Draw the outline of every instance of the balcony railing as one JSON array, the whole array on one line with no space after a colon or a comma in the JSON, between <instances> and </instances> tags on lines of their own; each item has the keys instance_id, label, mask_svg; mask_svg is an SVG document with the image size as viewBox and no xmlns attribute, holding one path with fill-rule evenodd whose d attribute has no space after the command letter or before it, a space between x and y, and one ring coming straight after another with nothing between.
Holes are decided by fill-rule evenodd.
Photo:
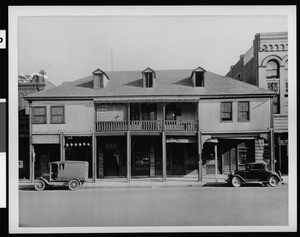
<instances>
[{"instance_id":1,"label":"balcony railing","mask_svg":"<svg viewBox=\"0 0 300 237\"><path fill-rule=\"evenodd\" d=\"M161 120L133 120L129 122L129 130L136 131L162 131L163 129L163 121ZM166 120L165 123L165 130L170 131L196 131L198 127L198 124L196 120L182 120L178 121L174 120ZM96 131L124 131L128 130L128 122L126 121L99 121L97 122L96 123Z\"/></svg>"}]
</instances>

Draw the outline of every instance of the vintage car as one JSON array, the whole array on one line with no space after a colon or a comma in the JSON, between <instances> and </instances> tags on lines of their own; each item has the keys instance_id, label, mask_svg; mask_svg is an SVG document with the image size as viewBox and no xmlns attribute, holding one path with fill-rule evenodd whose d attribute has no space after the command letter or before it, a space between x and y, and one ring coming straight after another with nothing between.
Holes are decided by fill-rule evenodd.
<instances>
[{"instance_id":1,"label":"vintage car","mask_svg":"<svg viewBox=\"0 0 300 237\"><path fill-rule=\"evenodd\" d=\"M280 171L276 172L266 170L266 163L262 162L256 162L252 163L249 163L245 164L245 170L233 171L229 174L226 180L228 184L230 184L234 187L238 187L243 183L261 183L272 187L276 187L280 181L282 183L282 179Z\"/></svg>"},{"instance_id":2,"label":"vintage car","mask_svg":"<svg viewBox=\"0 0 300 237\"><path fill-rule=\"evenodd\" d=\"M45 187L58 186L68 186L69 190L74 190L82 186L84 182L88 180L88 162L84 161L58 161L54 162L49 162L49 174L44 174L40 177L35 180L34 186L37 191L45 190Z\"/></svg>"}]
</instances>

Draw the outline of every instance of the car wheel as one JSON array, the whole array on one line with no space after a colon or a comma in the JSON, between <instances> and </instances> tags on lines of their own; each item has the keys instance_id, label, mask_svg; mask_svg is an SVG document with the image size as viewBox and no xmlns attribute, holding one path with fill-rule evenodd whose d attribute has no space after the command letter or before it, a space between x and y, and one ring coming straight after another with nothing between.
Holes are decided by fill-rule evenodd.
<instances>
[{"instance_id":1,"label":"car wheel","mask_svg":"<svg viewBox=\"0 0 300 237\"><path fill-rule=\"evenodd\" d=\"M39 180L35 181L35 182L34 186L37 191L41 191L45 189L45 185L46 186L44 181L40 180Z\"/></svg>"},{"instance_id":2,"label":"car wheel","mask_svg":"<svg viewBox=\"0 0 300 237\"><path fill-rule=\"evenodd\" d=\"M237 177L233 177L231 181L232 186L235 187L240 187L241 183L241 182L240 178Z\"/></svg>"},{"instance_id":3,"label":"car wheel","mask_svg":"<svg viewBox=\"0 0 300 237\"><path fill-rule=\"evenodd\" d=\"M270 176L268 180L268 182L269 186L274 187L276 187L278 185L279 181L275 176Z\"/></svg>"},{"instance_id":4,"label":"car wheel","mask_svg":"<svg viewBox=\"0 0 300 237\"><path fill-rule=\"evenodd\" d=\"M79 180L73 179L68 182L68 186L70 190L74 190L78 188L80 185L78 181Z\"/></svg>"}]
</instances>

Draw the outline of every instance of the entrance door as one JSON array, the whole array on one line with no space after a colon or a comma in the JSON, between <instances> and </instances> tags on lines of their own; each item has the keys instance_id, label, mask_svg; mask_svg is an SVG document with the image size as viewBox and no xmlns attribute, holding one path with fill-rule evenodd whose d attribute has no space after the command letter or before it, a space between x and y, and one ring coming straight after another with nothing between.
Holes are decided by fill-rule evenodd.
<instances>
[{"instance_id":1,"label":"entrance door","mask_svg":"<svg viewBox=\"0 0 300 237\"><path fill-rule=\"evenodd\" d=\"M222 146L223 162L223 173L229 173L234 170L235 172L236 168L236 159L237 161L236 152L236 141L230 140L225 140L221 142Z\"/></svg>"},{"instance_id":2,"label":"entrance door","mask_svg":"<svg viewBox=\"0 0 300 237\"><path fill-rule=\"evenodd\" d=\"M135 153L135 175L138 176L149 176L150 174L150 151L144 150L140 150Z\"/></svg>"},{"instance_id":3,"label":"entrance door","mask_svg":"<svg viewBox=\"0 0 300 237\"><path fill-rule=\"evenodd\" d=\"M113 150L105 150L104 155L104 176L119 176L119 155Z\"/></svg>"},{"instance_id":4,"label":"entrance door","mask_svg":"<svg viewBox=\"0 0 300 237\"><path fill-rule=\"evenodd\" d=\"M169 157L171 170L171 174L174 175L185 175L185 163L184 144L179 144L173 143L175 144L170 144L170 148L167 151L167 157Z\"/></svg>"}]
</instances>

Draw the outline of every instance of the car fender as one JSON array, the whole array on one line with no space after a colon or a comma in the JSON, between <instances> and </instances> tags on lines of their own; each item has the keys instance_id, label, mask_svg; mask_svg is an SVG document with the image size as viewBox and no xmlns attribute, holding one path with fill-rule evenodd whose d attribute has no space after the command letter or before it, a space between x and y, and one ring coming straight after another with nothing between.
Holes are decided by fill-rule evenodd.
<instances>
[{"instance_id":1,"label":"car fender","mask_svg":"<svg viewBox=\"0 0 300 237\"><path fill-rule=\"evenodd\" d=\"M49 181L46 179L42 177L38 177L40 178L37 178L37 180L42 180L43 181L48 185L49 185Z\"/></svg>"},{"instance_id":2,"label":"car fender","mask_svg":"<svg viewBox=\"0 0 300 237\"><path fill-rule=\"evenodd\" d=\"M271 176L275 176L278 180L280 182L284 181L283 180L277 173L271 173L268 177L268 181Z\"/></svg>"},{"instance_id":3,"label":"car fender","mask_svg":"<svg viewBox=\"0 0 300 237\"><path fill-rule=\"evenodd\" d=\"M237 174L233 174L231 178L232 179L234 177L236 177L240 178L242 182L248 182L246 180L239 175Z\"/></svg>"},{"instance_id":4,"label":"car fender","mask_svg":"<svg viewBox=\"0 0 300 237\"><path fill-rule=\"evenodd\" d=\"M81 180L76 177L72 177L74 178L70 178L68 182L68 183L72 180L74 179L78 181L80 186L82 186L82 182L80 181Z\"/></svg>"}]
</instances>

